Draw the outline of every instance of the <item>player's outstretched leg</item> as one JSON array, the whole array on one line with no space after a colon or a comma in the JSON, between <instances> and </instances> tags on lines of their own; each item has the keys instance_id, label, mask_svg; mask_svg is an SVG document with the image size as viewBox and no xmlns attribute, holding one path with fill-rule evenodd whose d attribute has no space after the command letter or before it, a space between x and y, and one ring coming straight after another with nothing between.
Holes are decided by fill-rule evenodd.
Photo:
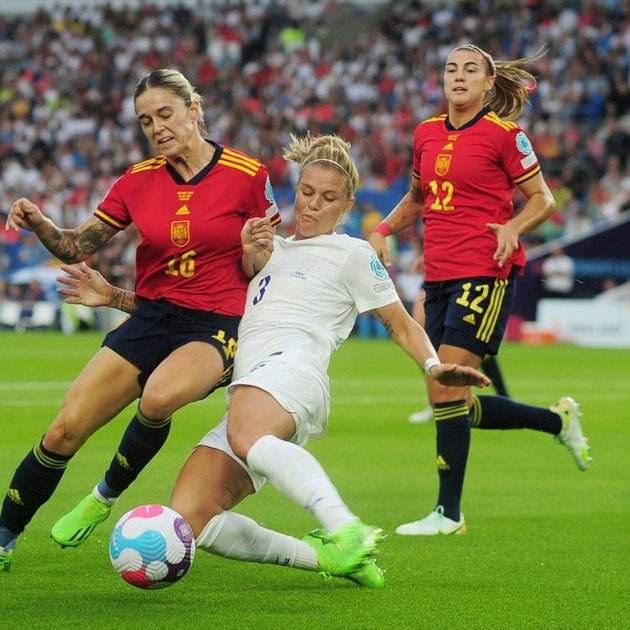
<instances>
[{"instance_id":1,"label":"player's outstretched leg","mask_svg":"<svg viewBox=\"0 0 630 630\"><path fill-rule=\"evenodd\" d=\"M548 433L567 448L579 469L584 471L588 469L592 460L590 453L590 445L583 433L580 420L581 412L578 404L571 397L564 397L555 404L548 408L533 406L500 396L481 396L473 396L473 407L471 411L471 423L473 428L498 430L513 429L529 429Z\"/></svg>"},{"instance_id":2,"label":"player's outstretched leg","mask_svg":"<svg viewBox=\"0 0 630 630\"><path fill-rule=\"evenodd\" d=\"M266 435L257 440L247 453L247 463L253 471L264 476L280 491L313 514L323 526L323 537L313 536L307 537L307 542L315 548L323 572L339 576L354 572L365 560L374 555L377 543L381 536L381 530L364 524L349 510L320 464L310 453L298 445L282 440L271 435Z\"/></svg>"},{"instance_id":3,"label":"player's outstretched leg","mask_svg":"<svg viewBox=\"0 0 630 630\"><path fill-rule=\"evenodd\" d=\"M237 560L292 567L310 571L323 572L316 550L306 542L284 534L262 527L249 517L229 511L224 511L211 518L196 539L197 547L219 556ZM372 588L382 588L384 584L384 576L373 560L369 559L353 571L339 577L345 577L360 585Z\"/></svg>"},{"instance_id":4,"label":"player's outstretched leg","mask_svg":"<svg viewBox=\"0 0 630 630\"><path fill-rule=\"evenodd\" d=\"M560 432L556 437L556 440L567 448L579 469L585 471L589 468L592 458L590 454L591 447L587 439L583 433L580 420L581 413L579 404L575 400L570 397L563 397L556 403L550 407L550 410L558 414L562 419L562 428Z\"/></svg>"}]
</instances>

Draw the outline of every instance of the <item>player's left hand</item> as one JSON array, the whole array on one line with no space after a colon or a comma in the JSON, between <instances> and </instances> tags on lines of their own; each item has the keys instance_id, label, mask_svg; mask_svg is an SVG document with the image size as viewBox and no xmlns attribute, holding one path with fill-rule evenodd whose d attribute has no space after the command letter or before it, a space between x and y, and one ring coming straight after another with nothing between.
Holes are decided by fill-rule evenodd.
<instances>
[{"instance_id":1,"label":"player's left hand","mask_svg":"<svg viewBox=\"0 0 630 630\"><path fill-rule=\"evenodd\" d=\"M497 240L497 248L493 256L493 260L497 261L499 267L502 268L518 248L519 244L519 236L517 230L508 223L506 224L488 223L485 225L495 233Z\"/></svg>"},{"instance_id":2,"label":"player's left hand","mask_svg":"<svg viewBox=\"0 0 630 630\"><path fill-rule=\"evenodd\" d=\"M443 385L448 386L467 386L486 387L492 383L489 378L479 371L473 368L450 363L444 363L432 367L430 371L430 376Z\"/></svg>"},{"instance_id":3,"label":"player's left hand","mask_svg":"<svg viewBox=\"0 0 630 630\"><path fill-rule=\"evenodd\" d=\"M113 288L98 271L91 268L84 262L77 265L62 265L61 269L66 275L57 277L57 281L63 285L56 290L65 297L65 302L71 304L80 304L93 307L98 306L109 306Z\"/></svg>"}]
</instances>

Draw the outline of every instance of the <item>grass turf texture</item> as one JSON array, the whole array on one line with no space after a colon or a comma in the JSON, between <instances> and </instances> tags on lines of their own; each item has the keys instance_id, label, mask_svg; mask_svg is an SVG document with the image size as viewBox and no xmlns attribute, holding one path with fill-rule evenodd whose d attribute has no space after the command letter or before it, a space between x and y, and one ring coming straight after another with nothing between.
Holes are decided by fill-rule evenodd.
<instances>
[{"instance_id":1,"label":"grass turf texture","mask_svg":"<svg viewBox=\"0 0 630 630\"><path fill-rule=\"evenodd\" d=\"M59 550L48 537L53 522L87 493L105 470L133 409L129 409L95 435L73 460L54 498L40 510L19 542L13 570L0 576L3 606L0 627L19 628L334 628L630 628L628 577L630 503L628 449L628 410L630 406L630 364L627 351L597 350L566 346L546 347L504 346L500 359L512 394L520 400L546 406L567 393L582 402L586 431L595 446L593 470L580 474L566 450L546 435L525 431L474 431L463 507L469 528L467 537L403 538L392 533L396 525L426 515L435 497L434 426L408 424L407 416L427 400L418 370L392 342L351 340L335 355L331 369L333 406L328 437L310 445L353 510L365 521L383 527L390 535L382 545L380 563L386 571L387 585L384 591L363 590L344 580L323 581L316 573L224 560L199 551L189 576L168 590L142 591L128 586L112 571L107 552L108 537L117 518L137 504L167 501L177 473L192 445L223 414L224 396L219 393L178 413L167 445L115 508L112 516L81 548ZM0 484L4 493L15 466L44 431L58 408L69 383L99 346L100 336L86 333L67 338L55 333L0 334L2 363L0 367ZM318 525L311 516L268 487L239 508L265 525L300 537Z\"/></svg>"}]
</instances>

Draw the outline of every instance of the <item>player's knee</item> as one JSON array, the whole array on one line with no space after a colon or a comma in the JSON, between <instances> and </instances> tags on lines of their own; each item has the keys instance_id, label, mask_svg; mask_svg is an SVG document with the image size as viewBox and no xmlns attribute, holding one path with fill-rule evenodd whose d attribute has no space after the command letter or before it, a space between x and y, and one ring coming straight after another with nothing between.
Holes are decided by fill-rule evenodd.
<instances>
[{"instance_id":1,"label":"player's knee","mask_svg":"<svg viewBox=\"0 0 630 630\"><path fill-rule=\"evenodd\" d=\"M64 406L53 423L47 431L44 437L43 444L46 449L54 453L62 455L72 455L78 451L81 446L92 433L86 423L82 422L83 417L78 408L71 406Z\"/></svg>"},{"instance_id":2,"label":"player's knee","mask_svg":"<svg viewBox=\"0 0 630 630\"><path fill-rule=\"evenodd\" d=\"M251 437L245 427L240 426L236 423L228 422L227 435L228 441L233 451L241 460L246 461L247 455L252 445L253 445Z\"/></svg>"},{"instance_id":3,"label":"player's knee","mask_svg":"<svg viewBox=\"0 0 630 630\"><path fill-rule=\"evenodd\" d=\"M169 418L178 407L174 401L175 397L173 396L172 392L165 388L145 388L140 401L140 410L143 416L149 421L153 420L160 421Z\"/></svg>"},{"instance_id":4,"label":"player's knee","mask_svg":"<svg viewBox=\"0 0 630 630\"><path fill-rule=\"evenodd\" d=\"M448 387L437 383L432 384L430 396L431 400L431 404L452 402L468 398L468 394L469 388Z\"/></svg>"}]
</instances>

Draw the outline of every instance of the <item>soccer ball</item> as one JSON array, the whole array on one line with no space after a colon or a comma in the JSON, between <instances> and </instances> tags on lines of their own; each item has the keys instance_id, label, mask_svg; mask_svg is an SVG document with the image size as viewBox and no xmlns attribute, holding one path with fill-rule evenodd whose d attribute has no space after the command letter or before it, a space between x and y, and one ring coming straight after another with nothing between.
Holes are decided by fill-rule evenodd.
<instances>
[{"instance_id":1,"label":"soccer ball","mask_svg":"<svg viewBox=\"0 0 630 630\"><path fill-rule=\"evenodd\" d=\"M110 559L114 568L127 583L142 589L155 589L168 587L181 579L191 567L195 552L195 541L192 529L186 520L170 507L154 504L138 506L122 516L115 526L110 539L109 548Z\"/></svg>"}]
</instances>

